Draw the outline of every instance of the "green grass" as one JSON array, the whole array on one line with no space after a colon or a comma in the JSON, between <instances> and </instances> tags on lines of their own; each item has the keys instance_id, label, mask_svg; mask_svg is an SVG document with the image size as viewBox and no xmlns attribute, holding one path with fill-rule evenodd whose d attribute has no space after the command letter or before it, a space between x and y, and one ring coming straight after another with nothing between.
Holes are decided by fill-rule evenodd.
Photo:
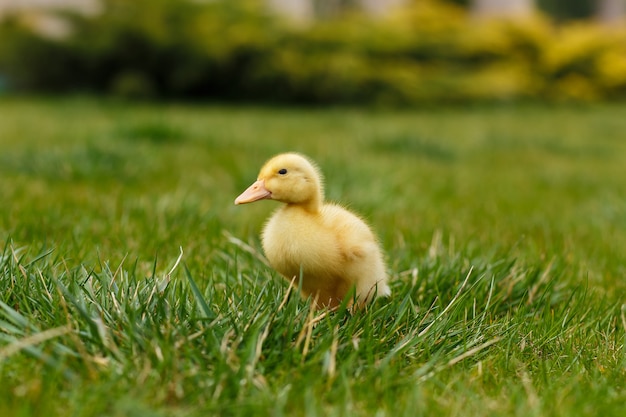
<instances>
[{"instance_id":1,"label":"green grass","mask_svg":"<svg viewBox=\"0 0 626 417\"><path fill-rule=\"evenodd\" d=\"M0 416L204 416L208 415L365 416L534 416L622 416L626 411L626 307L626 177L623 165L626 158L626 105L580 107L518 107L389 111L342 109L297 110L184 105L127 104L93 99L1 99L0 105ZM267 202L235 208L233 198L253 181L263 160L286 149L304 152L319 162L326 176L328 197L362 213L377 231L386 250L393 296L356 315L343 310L328 315L310 310L261 259L258 232L274 204Z\"/></svg>"}]
</instances>

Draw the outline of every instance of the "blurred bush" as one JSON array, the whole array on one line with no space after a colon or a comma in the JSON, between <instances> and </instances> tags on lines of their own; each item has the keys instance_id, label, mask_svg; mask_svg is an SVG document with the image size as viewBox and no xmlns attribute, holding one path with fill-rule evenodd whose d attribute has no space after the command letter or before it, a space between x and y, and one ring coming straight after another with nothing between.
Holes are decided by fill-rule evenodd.
<instances>
[{"instance_id":1,"label":"blurred bush","mask_svg":"<svg viewBox=\"0 0 626 417\"><path fill-rule=\"evenodd\" d=\"M427 102L459 102L530 99L572 100L626 99L626 31L601 27L588 22L556 26L541 15L522 21L495 20L474 22L461 8L444 2L420 1L383 19L375 20L357 14L301 25L292 25L268 13L261 1L245 0L236 1L104 0L102 13L92 16L64 15L73 30L64 37L51 37L39 34L19 16L5 17L0 27L0 75L13 90L58 91L86 91L141 98L190 98L319 104L330 103L417 104Z\"/></svg>"}]
</instances>

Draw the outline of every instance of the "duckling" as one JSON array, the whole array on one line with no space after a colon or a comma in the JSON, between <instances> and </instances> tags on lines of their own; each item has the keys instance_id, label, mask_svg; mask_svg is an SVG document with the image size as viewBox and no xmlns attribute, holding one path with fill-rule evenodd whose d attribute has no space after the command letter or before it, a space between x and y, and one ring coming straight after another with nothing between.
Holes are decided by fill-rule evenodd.
<instances>
[{"instance_id":1,"label":"duckling","mask_svg":"<svg viewBox=\"0 0 626 417\"><path fill-rule=\"evenodd\" d=\"M324 202L324 190L322 174L315 164L305 156L297 153L284 153L271 158L261 169L257 180L234 200L237 205L268 199L285 203L274 212L265 225L262 234L262 245L269 264L289 281L301 279L302 297L312 297L317 308L335 308L340 305L346 296L355 288L357 305L361 307L372 301L376 296L390 296L390 290L381 247L368 225L358 216L338 205Z\"/></svg>"}]
</instances>

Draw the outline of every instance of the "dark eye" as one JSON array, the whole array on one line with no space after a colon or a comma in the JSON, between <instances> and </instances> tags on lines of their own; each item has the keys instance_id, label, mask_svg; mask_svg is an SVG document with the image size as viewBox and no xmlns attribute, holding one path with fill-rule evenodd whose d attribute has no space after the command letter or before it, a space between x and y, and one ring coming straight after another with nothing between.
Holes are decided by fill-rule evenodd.
<instances>
[{"instance_id":1,"label":"dark eye","mask_svg":"<svg viewBox=\"0 0 626 417\"><path fill-rule=\"evenodd\" d=\"M281 169L278 172L278 174L283 175L287 174L287 169L283 169L285 168Z\"/></svg>"}]
</instances>

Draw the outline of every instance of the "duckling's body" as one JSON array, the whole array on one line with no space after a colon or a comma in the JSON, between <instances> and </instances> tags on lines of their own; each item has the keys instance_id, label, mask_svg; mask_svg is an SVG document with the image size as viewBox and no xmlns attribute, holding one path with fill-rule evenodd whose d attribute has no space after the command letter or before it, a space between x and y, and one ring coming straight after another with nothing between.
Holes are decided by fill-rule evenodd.
<instances>
[{"instance_id":1,"label":"duckling's body","mask_svg":"<svg viewBox=\"0 0 626 417\"><path fill-rule=\"evenodd\" d=\"M256 182L237 198L236 204L246 203L264 199L274 199L286 203L269 218L262 235L262 245L270 264L288 280L302 278L301 287L305 296L313 296L319 306L337 307L350 292L351 288L355 287L358 304L362 305L381 295L390 295L382 252L372 232L362 219L340 206L323 202L323 188L321 175L317 169L307 158L295 153L277 155L264 165Z\"/></svg>"}]
</instances>

